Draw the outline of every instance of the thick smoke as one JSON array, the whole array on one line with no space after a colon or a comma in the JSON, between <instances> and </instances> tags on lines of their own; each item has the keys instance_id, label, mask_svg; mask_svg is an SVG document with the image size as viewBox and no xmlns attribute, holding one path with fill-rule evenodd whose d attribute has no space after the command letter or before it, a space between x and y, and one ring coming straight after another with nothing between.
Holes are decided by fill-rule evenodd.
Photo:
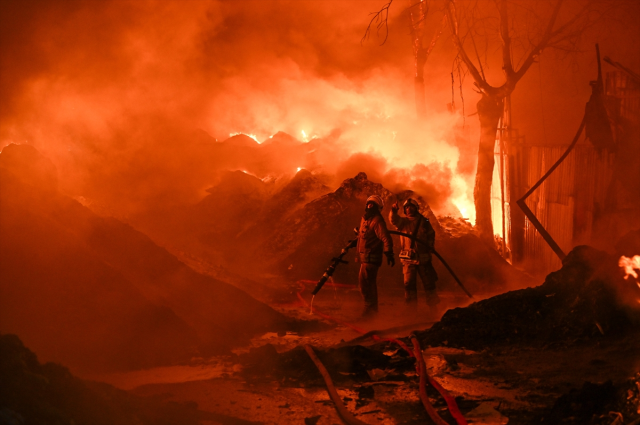
<instances>
[{"instance_id":1,"label":"thick smoke","mask_svg":"<svg viewBox=\"0 0 640 425\"><path fill-rule=\"evenodd\" d=\"M62 186L72 195L103 199L106 204L117 204L122 216L140 210L142 200L152 204L195 202L215 179L216 169L248 167L231 156L211 158L205 164L192 154L194 144L225 140L231 133L246 133L263 142L281 130L303 141L323 140L312 162L289 168L291 174L300 166L332 174L356 152L386 158L380 174L398 168L410 170L417 164L436 164L454 167L459 153L447 143L449 128L460 116L440 114L448 95L430 89L428 104L433 117L427 125L415 123L412 98L411 47L400 7L390 16L391 34L384 48L374 38L361 46L359 42L369 20L368 13L380 7L376 1L326 5L321 2L191 2L188 8L181 2L77 2L66 3L4 2L3 72L2 91L6 100L0 124L1 143L31 143L55 161L63 177ZM282 174L282 165L275 159L263 173ZM274 156L285 164L286 150Z\"/></svg>"},{"instance_id":2,"label":"thick smoke","mask_svg":"<svg viewBox=\"0 0 640 425\"><path fill-rule=\"evenodd\" d=\"M425 69L428 118L419 124L414 118L413 62L407 17L402 4L393 4L389 20L389 36L384 46L379 46L385 32L359 43L372 13L384 5L378 0L351 2L285 1L189 1L144 1L7 1L1 2L0 89L3 100L0 111L0 144L31 143L55 161L62 174L61 185L68 193L116 205L122 215L151 208L197 202L215 180L218 170L252 166L263 169L260 174L283 174L285 164L292 174L299 167L314 169L339 182L336 171L349 168L351 155L362 154L385 160L367 168L383 182L421 186L435 206L453 203L462 209L470 206L477 141L476 95L470 77L453 66L455 55L446 28ZM563 142L572 134L590 90L586 82L595 76L594 53L575 53L570 66L544 51L539 68L530 70L513 96L514 123L529 140ZM278 156L283 162L259 160L247 165L231 155L202 158L198 150L204 144L227 139L231 133L246 133L263 142L280 130L304 141L330 141L302 164L285 151ZM603 54L628 61L627 66L638 69L637 59L627 53L637 51L638 25L610 27L585 33L583 46L601 36ZM484 70L494 83L501 81L501 68L490 59L497 49L480 45L481 54L489 60ZM430 28L438 28L441 13L435 3L428 18ZM632 4L618 18L637 16L638 8ZM515 4L515 14L528 10ZM447 104L455 103L454 113L448 112Z\"/></svg>"},{"instance_id":3,"label":"thick smoke","mask_svg":"<svg viewBox=\"0 0 640 425\"><path fill-rule=\"evenodd\" d=\"M165 232L182 232L189 206L202 214L204 225L196 229L215 249L244 261L249 232L262 225L262 204L269 215L285 215L308 202L307 193L320 196L361 172L393 192L412 188L440 214L460 214L473 220L472 193L478 139L475 92L469 76L452 65L456 56L446 28L425 69L427 119L415 119L413 61L407 20L401 3L394 2L389 21L389 38L383 47L375 34L364 44L359 43L372 13L384 5L384 1L183 1L3 0L0 11L0 149L12 143L34 145L58 169L59 189L106 215L124 217L140 229L145 220ZM515 126L532 142L562 143L569 139L581 118L596 69L591 45L598 40L593 31L585 35L585 53L575 52L571 66L544 51L540 63L529 71L512 97ZM25 237L8 221L17 241L37 244L51 270L65 269L46 276L74 277L79 286L91 281L73 273L74 267L87 267L81 255L87 240L73 238L72 264L57 263L49 251L64 252L56 245L68 228L42 225L46 241ZM607 26L601 52L638 71L638 6L631 3L630 25ZM258 178L232 180L238 186L257 187L255 201L234 190L235 198L214 185L228 177L226 170L241 170ZM178 306L193 315L189 323L204 323L194 315L209 313L210 305L191 308L190 302L207 303L196 290ZM286 190L280 203L263 200L291 182L298 168L313 172ZM500 82L502 69L490 61L486 71L494 82ZM117 247L110 251L124 262L136 257ZM144 280L153 289L159 268L154 265ZM11 216L33 230L27 215L16 213ZM7 256L6 261L19 274L26 268ZM437 26L441 16L435 4L429 19ZM167 253L149 255L165 266ZM187 335L177 321L171 327L176 334ZM498 52L493 45L480 46L482 51ZM493 7L493 2L473 2L481 7ZM467 246L449 251L453 258ZM110 270L113 258L100 262ZM179 278L174 287L186 287ZM70 214L70 229L77 222ZM113 282L125 281L114 274ZM236 205L221 205L223 199Z\"/></svg>"}]
</instances>

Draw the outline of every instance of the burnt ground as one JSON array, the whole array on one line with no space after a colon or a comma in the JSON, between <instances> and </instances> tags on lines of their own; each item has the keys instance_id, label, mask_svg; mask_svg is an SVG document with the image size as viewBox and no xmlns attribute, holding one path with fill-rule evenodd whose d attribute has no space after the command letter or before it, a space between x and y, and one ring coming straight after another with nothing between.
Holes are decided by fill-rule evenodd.
<instances>
[{"instance_id":1,"label":"burnt ground","mask_svg":"<svg viewBox=\"0 0 640 425\"><path fill-rule=\"evenodd\" d=\"M408 336L413 332L421 342L429 374L455 397L461 411L471 424L636 424L640 416L640 338L637 302L639 295L634 281L622 279L615 257L586 247L578 247L567 258L562 269L547 276L543 284L497 295L475 294L479 301L471 303L461 291L442 292L441 311L432 315L421 298L418 310L407 310L399 282L380 281L380 313L372 319L361 319L361 299L355 286L326 286L315 299L313 307L335 319L331 322L308 312L312 283L271 281L265 277L262 290L253 292L283 314L308 321L296 331L266 333L252 340L251 344L225 356L198 358L176 365L128 372L81 376L91 381L105 382L114 386L84 382L53 366L31 366L20 380L39 396L47 381L55 384L46 394L60 410L59 393L67 394L66 411L55 413L61 418L72 418L85 411L97 417L123 417L120 423L231 424L342 424L318 372L301 346L310 344L328 369L347 408L365 423L406 424L431 423L420 402L414 361L397 343L374 341L369 335L399 339L410 346ZM428 389L433 404L447 422L454 423L437 391ZM237 280L238 285L258 285L254 282ZM286 290L270 291L275 286ZM47 404L41 409L50 414ZM46 377L34 379L33 373ZM298 293L307 303L299 302Z\"/></svg>"},{"instance_id":2,"label":"burnt ground","mask_svg":"<svg viewBox=\"0 0 640 425\"><path fill-rule=\"evenodd\" d=\"M384 338L398 338L410 346L408 336L413 330L421 342L429 374L452 394L469 423L498 424L637 424L640 417L640 337L637 306L622 304L621 299L635 302L638 295L631 281L622 279L613 257L586 247L579 247L569 255L562 269L549 275L544 284L491 297L464 307L468 302L462 293L443 293L443 309L449 308L441 319L429 315L423 303L416 312L407 310L403 304L402 291L397 285L381 283L381 304L379 316L369 320L359 318L361 300L354 287L326 287L314 301L314 306L336 319L357 328L325 322L330 328L303 333L270 333L254 340L253 345L224 358L194 359L189 365L100 378L142 396L152 396L161 401L196 402L200 411L236 420L257 423L341 424L317 370L301 346L310 344L328 369L345 404L361 420L367 423L412 424L431 423L419 399L414 360L395 342L377 342L368 336L374 333ZM286 294L280 294L279 310L302 317L309 317L308 304L284 303ZM441 397L431 388L429 394L433 404L448 423L454 423ZM299 286L291 284L288 301L293 301ZM308 302L311 285L301 294ZM620 292L616 285L627 285L629 290ZM209 420L202 423L235 423Z\"/></svg>"},{"instance_id":3,"label":"burnt ground","mask_svg":"<svg viewBox=\"0 0 640 425\"><path fill-rule=\"evenodd\" d=\"M596 345L546 348L505 345L479 351L442 347L427 348L423 351L429 373L455 397L462 412L470 421L479 408L489 411L490 421L480 422L477 414L475 423L505 423L505 417L512 424L554 423L613 423L608 417L591 422L590 408L598 415L608 415L609 410L622 412L627 424L638 417L639 402L638 389L628 380L639 368L640 337L630 337ZM195 401L201 410L232 416L259 423L304 423L318 417L318 424L341 423L318 374L302 350L298 349L278 355L274 348L256 350L254 358L240 358L246 369L221 377L177 383L160 383L138 386L133 392L139 395L154 395L166 400L181 402ZM362 344L319 352L319 356L332 375L339 392L349 409L360 419L368 423L390 423L407 424L430 423L418 397L418 380L413 368L413 362L394 344ZM448 420L444 403L437 393L430 391L432 402ZM386 336L401 336L407 332L398 332ZM591 391L596 396L591 396L587 382L593 383ZM580 390L587 384L586 397ZM320 337L314 341L312 336L309 342L321 343Z\"/></svg>"},{"instance_id":4,"label":"burnt ground","mask_svg":"<svg viewBox=\"0 0 640 425\"><path fill-rule=\"evenodd\" d=\"M513 424L554 423L590 423L589 404L606 403L606 407L624 414L626 425L637 417L638 391L631 383L619 384L617 388L610 382L626 382L628 375L624 372L632 368L628 360L640 347L637 341L632 344L587 349L583 347L563 350L524 350L516 348L501 348L492 351L474 352L443 348L427 349L424 353L431 375L454 395L463 414L471 422L474 415L469 413L482 407L491 412L492 421L480 422L477 413L475 423L505 423L505 417ZM213 379L171 384L155 384L138 387L134 392L139 395L154 395L166 400L185 402L196 401L199 409L262 423L298 423L319 416L318 424L341 423L325 390L309 364L308 381L302 386L276 381L246 379L242 377ZM416 375L409 370L399 375L381 373L379 380L360 380L357 371L340 373L354 373L341 380L336 380L338 391L348 407L360 419L368 423L392 423L407 424L430 423L428 418L418 399L418 387ZM431 401L446 419L445 404L430 390ZM595 405L596 412L607 415L599 423L612 423L603 407ZM592 382L591 391L595 396L589 397L589 386L586 381ZM580 390L587 384L586 396ZM617 389L623 391L622 397L616 393Z\"/></svg>"}]
</instances>

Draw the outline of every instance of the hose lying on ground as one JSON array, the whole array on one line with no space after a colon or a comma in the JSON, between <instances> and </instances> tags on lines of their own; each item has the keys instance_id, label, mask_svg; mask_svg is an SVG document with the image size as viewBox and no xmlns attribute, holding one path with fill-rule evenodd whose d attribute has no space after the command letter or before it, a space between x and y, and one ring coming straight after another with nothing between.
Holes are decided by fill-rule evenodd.
<instances>
[{"instance_id":1,"label":"hose lying on ground","mask_svg":"<svg viewBox=\"0 0 640 425\"><path fill-rule=\"evenodd\" d=\"M321 312L314 308L312 308L312 312L316 314L321 317L339 324L348 327L361 334L368 333L366 331L346 322L338 320L331 316L325 314ZM396 343L397 344L411 355L411 350L401 341L397 339L391 339L381 338L377 335L373 334L375 335L370 335L370 338L377 342L387 341ZM296 294L301 303L306 306L310 306L306 301L302 295L302 293L305 289L303 281L297 281L300 286L300 291Z\"/></svg>"},{"instance_id":2,"label":"hose lying on ground","mask_svg":"<svg viewBox=\"0 0 640 425\"><path fill-rule=\"evenodd\" d=\"M430 407L435 415L445 424L445 423L432 408L426 393L426 380L439 392L444 399L448 407L451 414L456 421L458 425L467 425L468 423L460 411L453 397L436 381L426 374L426 366L422 355L422 351L419 342L414 334L412 333L411 338L414 348L414 353L420 377L420 396L427 411L437 425L439 423L431 414L429 408Z\"/></svg>"},{"instance_id":3,"label":"hose lying on ground","mask_svg":"<svg viewBox=\"0 0 640 425\"><path fill-rule=\"evenodd\" d=\"M429 382L441 395L444 399L448 407L451 414L456 421L458 425L467 425L467 421L460 411L454 398L437 381L426 374L426 365L424 375ZM394 342L407 352L409 356L420 358L424 364L420 347L418 340L412 341L414 345L414 350L410 349L406 344L398 339L381 339L376 333L368 336L375 341L380 342L385 341L390 342ZM363 335L369 333L348 323L340 321L315 309L313 311L318 315L334 322L348 327ZM335 389L325 368L313 352L310 346L304 346L308 354L310 349L313 356L309 354L314 362L321 372L324 370L326 374L325 382L328 387L331 382L331 387ZM305 290L304 282L300 281L301 289L297 294L298 298L303 305L308 305L301 293ZM415 350L416 342L419 349ZM419 376L424 376L421 372ZM415 338L414 334L411 339ZM425 382L425 390L426 388L426 380Z\"/></svg>"},{"instance_id":4,"label":"hose lying on ground","mask_svg":"<svg viewBox=\"0 0 640 425\"><path fill-rule=\"evenodd\" d=\"M338 394L327 370L318 358L310 345L305 345L304 349L315 364L322 376L327 387L327 390L332 400L339 415L347 425L369 425L364 422L356 418L352 413L347 410Z\"/></svg>"},{"instance_id":5,"label":"hose lying on ground","mask_svg":"<svg viewBox=\"0 0 640 425\"><path fill-rule=\"evenodd\" d=\"M441 418L430 402L427 395L426 390L427 375L426 368L419 343L416 337L412 334L411 338L414 348L414 353L416 360L416 366L419 376L419 394L424 407L430 417L436 425L448 425L448 423Z\"/></svg>"}]
</instances>

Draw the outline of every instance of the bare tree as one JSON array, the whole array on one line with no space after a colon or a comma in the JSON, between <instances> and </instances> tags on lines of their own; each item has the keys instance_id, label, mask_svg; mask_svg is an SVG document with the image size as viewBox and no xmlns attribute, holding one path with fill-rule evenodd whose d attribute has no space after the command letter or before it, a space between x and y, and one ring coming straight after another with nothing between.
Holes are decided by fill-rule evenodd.
<instances>
[{"instance_id":1,"label":"bare tree","mask_svg":"<svg viewBox=\"0 0 640 425\"><path fill-rule=\"evenodd\" d=\"M427 23L427 16L429 12L429 6L427 1L421 0L409 0L410 5L408 9L410 18L412 43L414 56L415 70L414 82L416 110L418 117L426 117L426 109L424 79L424 69L429 56L435 46L438 39L442 33L446 23L446 17L443 15L442 25L433 34L430 42L427 46L428 37L430 33Z\"/></svg>"},{"instance_id":2,"label":"bare tree","mask_svg":"<svg viewBox=\"0 0 640 425\"><path fill-rule=\"evenodd\" d=\"M465 18L467 30L466 37L461 34L460 16L454 0L446 0L444 10L450 25L453 43L481 95L477 108L481 131L478 153L478 160L474 192L474 200L476 211L476 226L482 238L488 242L493 243L493 228L491 210L491 188L494 166L494 149L498 124L503 115L505 99L514 91L517 84L544 50L552 47L570 51L574 50L582 32L599 18L603 12L600 7L604 2L582 1L579 7L561 14L565 0L557 0L553 2L529 2L523 6L518 15L528 17L525 22L516 22L507 0L497 0L493 2L482 2L485 8L492 3L496 6L494 15L476 16L473 9ZM486 78L473 36L479 25L483 26L486 38L491 35L487 28L491 28L492 21L498 23L493 29L498 33L504 82L498 85L491 85ZM536 3L549 6L546 17L531 9ZM522 55L519 66L514 65L514 51L520 51ZM475 63L468 53L471 46L475 49L477 59ZM513 32L518 33L519 46L514 46ZM465 2L470 6L478 7L477 2Z\"/></svg>"},{"instance_id":3,"label":"bare tree","mask_svg":"<svg viewBox=\"0 0 640 425\"><path fill-rule=\"evenodd\" d=\"M439 29L436 29L432 35L427 23L427 16L429 12L429 2L425 0L408 0L408 5L407 10L409 18L411 39L413 48L415 72L414 76L415 96L416 112L419 118L426 116L426 109L424 79L424 71L425 65L430 54L434 48L446 25L446 16L443 15L442 23ZM374 26L378 35L384 29L384 37L381 45L385 43L388 37L388 14L393 0L389 0L383 7L376 12L371 13L372 17L361 41L362 42L368 39ZM432 40L427 44L430 34Z\"/></svg>"},{"instance_id":4,"label":"bare tree","mask_svg":"<svg viewBox=\"0 0 640 425\"><path fill-rule=\"evenodd\" d=\"M505 101L515 89L518 83L543 51L549 48L556 48L566 51L575 51L582 32L601 18L615 1L593 0L579 0L568 6L568 0L524 0L519 3L513 0L460 0L440 0L441 9L448 22L457 58L462 61L470 74L481 97L477 104L477 113L480 122L481 134L479 143L477 168L474 192L474 200L476 212L476 226L481 238L493 245L494 238L491 209L491 188L494 166L494 150L497 129L504 112ZM484 70L489 55L498 52L505 80L500 84L490 84ZM378 13L378 29L387 27ZM476 40L479 36L484 43L479 50ZM422 3L428 0L409 0L413 3ZM385 5L386 18L391 1ZM517 54L520 60L513 60ZM473 60L469 52L475 54Z\"/></svg>"}]
</instances>

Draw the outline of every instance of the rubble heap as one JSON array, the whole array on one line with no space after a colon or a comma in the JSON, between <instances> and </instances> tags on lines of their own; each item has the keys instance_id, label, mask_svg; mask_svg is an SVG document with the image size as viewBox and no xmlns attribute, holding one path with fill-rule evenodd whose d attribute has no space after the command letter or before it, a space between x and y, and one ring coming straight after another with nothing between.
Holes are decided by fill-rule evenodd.
<instances>
[{"instance_id":1,"label":"rubble heap","mask_svg":"<svg viewBox=\"0 0 640 425\"><path fill-rule=\"evenodd\" d=\"M324 271L329 260L338 253L354 235L353 228L359 225L366 199L371 195L379 195L386 202L382 214L387 222L391 204L397 200L400 204L409 197L416 199L420 206L420 212L429 219L436 233L436 248L472 293L492 293L506 289L508 282L524 282L529 278L508 264L496 251L482 242L468 222L448 217L444 217L444 226L440 222L441 218L437 218L424 198L411 190L407 190L394 194L381 184L369 180L365 173L361 172L354 177L344 180L339 188L307 203L293 214L275 222L273 237L258 250L267 254L274 262L275 269L292 280L305 279L317 279ZM443 265L436 259L433 264L439 276L438 288L459 292L457 285ZM337 269L333 279L347 284L357 282L358 266L349 265ZM391 287L395 283L402 288L402 277L397 269L382 267L379 272L379 282L390 282L387 286ZM398 253L399 238L394 236L394 245ZM347 255L346 260L352 260L355 255ZM393 226L387 223L389 228L395 230Z\"/></svg>"},{"instance_id":2,"label":"rubble heap","mask_svg":"<svg viewBox=\"0 0 640 425\"><path fill-rule=\"evenodd\" d=\"M585 382L580 390L574 390L560 397L551 409L541 417L539 423L546 424L606 425L627 423L634 424L640 423L640 373L634 377L617 385L610 381L599 384Z\"/></svg>"},{"instance_id":3,"label":"rubble heap","mask_svg":"<svg viewBox=\"0 0 640 425\"><path fill-rule=\"evenodd\" d=\"M565 344L623 335L637 330L640 317L640 308L622 303L623 291L633 291L635 285L622 279L615 257L587 246L577 246L565 259L561 269L548 275L543 285L505 293L473 304L467 307L449 310L432 328L419 333L419 338L424 346L444 345L479 350L492 345L515 342L544 345L555 344Z\"/></svg>"},{"instance_id":4,"label":"rubble heap","mask_svg":"<svg viewBox=\"0 0 640 425\"><path fill-rule=\"evenodd\" d=\"M238 359L243 366L242 374L244 378L253 382L278 380L282 385L289 386L305 387L324 386L324 381L317 368L302 346L297 347L287 352L279 354L271 344L254 349ZM346 385L372 381L368 371L376 369L391 369L401 371L414 370L414 360L408 357L408 354L399 350L394 356L388 356L377 350L364 347L359 345L331 348L324 350L316 350L316 354L327 369L336 385ZM407 381L407 377L400 372L386 378L397 381Z\"/></svg>"},{"instance_id":5,"label":"rubble heap","mask_svg":"<svg viewBox=\"0 0 640 425\"><path fill-rule=\"evenodd\" d=\"M145 235L122 221L98 216L75 200L64 194L57 184L57 171L52 163L30 145L12 145L3 148L0 158L0 282L0 294L3 302L0 317L0 332L17 334L44 359L61 362L76 371L123 370L173 364L200 355L227 351L233 346L247 343L256 333L289 328L291 320L232 285L195 272Z\"/></svg>"}]
</instances>

